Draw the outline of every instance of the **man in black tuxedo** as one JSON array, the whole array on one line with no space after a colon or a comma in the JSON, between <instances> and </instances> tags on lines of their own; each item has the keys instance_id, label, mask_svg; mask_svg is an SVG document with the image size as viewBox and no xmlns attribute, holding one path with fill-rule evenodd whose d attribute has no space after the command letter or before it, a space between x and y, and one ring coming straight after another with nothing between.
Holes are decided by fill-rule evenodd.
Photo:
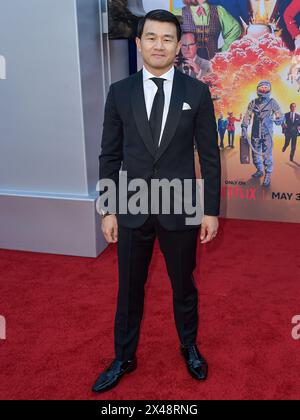
<instances>
[{"instance_id":1,"label":"man in black tuxedo","mask_svg":"<svg viewBox=\"0 0 300 420\"><path fill-rule=\"evenodd\" d=\"M285 143L283 148L282 151L285 152L291 142L290 162L291 161L293 162L296 150L297 140L297 136L299 136L300 132L300 115L296 113L296 105L297 104L293 103L290 106L290 112L286 113L285 116L284 129L285 139Z\"/></svg>"},{"instance_id":2,"label":"man in black tuxedo","mask_svg":"<svg viewBox=\"0 0 300 420\"><path fill-rule=\"evenodd\" d=\"M106 103L100 160L100 180L106 179L113 180L120 188L121 180L120 174L126 171L129 180L142 179L150 183L153 179L182 180L193 180L193 202L196 188L194 157L194 139L198 149L204 183L204 218L192 226L186 224L186 214L163 214L150 211L146 214L111 214L102 209L102 230L108 243L118 242L119 290L114 332L115 336L115 358L109 367L101 373L93 387L93 391L102 392L115 386L123 375L134 370L137 364L135 353L137 348L144 301L144 289L156 235L165 259L173 290L174 317L181 346L181 352L191 375L200 381L207 378L207 363L200 353L196 344L198 324L198 295L193 276L193 271L196 265L196 252L199 230L202 245L210 241L217 235L220 200L220 160L216 122L213 104L208 86L178 71L174 66L174 60L180 49L181 29L176 17L170 12L163 10L154 10L140 20L136 42L145 63L142 70L126 79L111 85Z\"/></svg>"}]
</instances>

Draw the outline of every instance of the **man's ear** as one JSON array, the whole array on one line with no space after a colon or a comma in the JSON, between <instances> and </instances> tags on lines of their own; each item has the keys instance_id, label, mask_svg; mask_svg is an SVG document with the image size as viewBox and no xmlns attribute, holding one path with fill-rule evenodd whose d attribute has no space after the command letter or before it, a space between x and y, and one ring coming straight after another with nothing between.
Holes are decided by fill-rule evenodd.
<instances>
[{"instance_id":1,"label":"man's ear","mask_svg":"<svg viewBox=\"0 0 300 420\"><path fill-rule=\"evenodd\" d=\"M140 38L136 37L135 39L138 51L141 52L141 42Z\"/></svg>"},{"instance_id":2,"label":"man's ear","mask_svg":"<svg viewBox=\"0 0 300 420\"><path fill-rule=\"evenodd\" d=\"M181 49L182 43L183 42L179 41L178 44L176 52L176 55L178 55Z\"/></svg>"}]
</instances>

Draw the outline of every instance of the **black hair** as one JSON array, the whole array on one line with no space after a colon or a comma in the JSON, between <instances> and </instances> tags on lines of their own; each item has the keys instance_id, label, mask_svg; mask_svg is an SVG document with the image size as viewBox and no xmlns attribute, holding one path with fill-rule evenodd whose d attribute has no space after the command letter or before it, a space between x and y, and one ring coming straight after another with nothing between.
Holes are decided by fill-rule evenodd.
<instances>
[{"instance_id":1,"label":"black hair","mask_svg":"<svg viewBox=\"0 0 300 420\"><path fill-rule=\"evenodd\" d=\"M139 21L137 29L137 37L141 39L143 32L146 21L146 20L150 20L162 22L167 22L172 23L176 26L177 32L177 37L178 43L181 39L181 36L182 32L180 24L176 16L170 12L166 10L161 9L157 9L149 12L142 18Z\"/></svg>"}]
</instances>

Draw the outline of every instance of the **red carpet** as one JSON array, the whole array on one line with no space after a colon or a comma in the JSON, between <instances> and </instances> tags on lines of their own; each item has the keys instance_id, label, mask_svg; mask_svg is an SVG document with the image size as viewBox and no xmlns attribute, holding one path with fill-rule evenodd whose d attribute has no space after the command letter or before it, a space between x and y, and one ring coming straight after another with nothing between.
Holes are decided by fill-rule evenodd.
<instances>
[{"instance_id":1,"label":"red carpet","mask_svg":"<svg viewBox=\"0 0 300 420\"><path fill-rule=\"evenodd\" d=\"M300 314L300 225L230 220L221 220L220 235L214 243L198 248L199 264L196 273L200 295L200 319L199 344L211 367L208 382L200 383L189 377L178 350L178 341L172 313L171 291L162 256L156 245L146 295L145 312L138 354L138 369L121 381L118 387L97 397L90 392L91 385L99 373L113 358L113 325L117 287L116 248L112 245L97 259L93 259L0 250L0 273L1 281L0 314L7 318L7 341L0 341L0 399L7 399L209 399L300 399L300 341L291 339L292 317Z\"/></svg>"}]
</instances>

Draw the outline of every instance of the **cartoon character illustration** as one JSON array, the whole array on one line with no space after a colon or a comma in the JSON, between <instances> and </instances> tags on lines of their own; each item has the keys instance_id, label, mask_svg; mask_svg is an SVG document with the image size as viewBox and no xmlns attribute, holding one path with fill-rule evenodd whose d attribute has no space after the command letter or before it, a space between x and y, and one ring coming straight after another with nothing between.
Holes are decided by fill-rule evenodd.
<instances>
[{"instance_id":1,"label":"cartoon character illustration","mask_svg":"<svg viewBox=\"0 0 300 420\"><path fill-rule=\"evenodd\" d=\"M292 64L290 68L288 73L287 80L292 84L296 83L296 87L298 92L300 92L300 54L298 55L294 55L292 59Z\"/></svg>"},{"instance_id":2,"label":"cartoon character illustration","mask_svg":"<svg viewBox=\"0 0 300 420\"><path fill-rule=\"evenodd\" d=\"M273 170L273 124L282 125L284 118L280 107L276 100L271 97L271 83L263 79L257 86L257 98L253 100L249 103L247 111L243 119L242 126L242 138L248 138L248 134L247 131L253 116L253 120L250 146L251 144L253 162L256 168L256 172L251 176L254 178L259 178L263 176L265 171L263 186L268 187L271 182L271 177Z\"/></svg>"},{"instance_id":3,"label":"cartoon character illustration","mask_svg":"<svg viewBox=\"0 0 300 420\"><path fill-rule=\"evenodd\" d=\"M235 129L235 122L240 122L242 119L242 114L240 114L240 118L238 119L234 117L233 112L229 112L227 122L228 122L227 126L228 136L228 147L233 148L234 148Z\"/></svg>"},{"instance_id":4,"label":"cartoon character illustration","mask_svg":"<svg viewBox=\"0 0 300 420\"><path fill-rule=\"evenodd\" d=\"M299 0L277 0L273 15L274 19L279 19L279 25L282 30L282 38L287 48L293 51L298 48L299 50L299 39L300 31L299 33L300 21L300 4Z\"/></svg>"},{"instance_id":5,"label":"cartoon character illustration","mask_svg":"<svg viewBox=\"0 0 300 420\"><path fill-rule=\"evenodd\" d=\"M227 51L231 44L241 36L242 32L242 28L238 21L225 9L221 6L213 5L208 1L204 0L182 0L185 5L179 12L177 8L174 12L182 15L182 28L183 32L192 32L197 34L198 54L200 57L205 59L210 60L220 51ZM219 50L219 38L221 34L225 44Z\"/></svg>"},{"instance_id":6,"label":"cartoon character illustration","mask_svg":"<svg viewBox=\"0 0 300 420\"><path fill-rule=\"evenodd\" d=\"M244 28L245 33L249 36L254 39L258 39L263 36L268 34L272 34L274 36L280 36L281 32L279 27L279 23L280 17L276 19L275 8L276 4L276 0L250 0L251 10L251 17L248 25L241 17Z\"/></svg>"},{"instance_id":7,"label":"cartoon character illustration","mask_svg":"<svg viewBox=\"0 0 300 420\"><path fill-rule=\"evenodd\" d=\"M179 70L192 77L199 79L209 74L212 70L212 66L210 61L204 59L198 56L197 52L197 48L196 35L193 33L183 33L181 40L182 43L181 52L182 55L176 61L177 67Z\"/></svg>"},{"instance_id":8,"label":"cartoon character illustration","mask_svg":"<svg viewBox=\"0 0 300 420\"><path fill-rule=\"evenodd\" d=\"M284 13L284 19L287 29L295 43L295 49L299 55L300 53L300 28L299 26L300 4L299 0L293 0L287 7ZM297 15L298 17L298 22L297 19Z\"/></svg>"},{"instance_id":9,"label":"cartoon character illustration","mask_svg":"<svg viewBox=\"0 0 300 420\"><path fill-rule=\"evenodd\" d=\"M218 131L220 139L220 149L224 150L224 138L227 128L228 124L228 120L225 118L224 117L223 113L220 113L220 116L218 120Z\"/></svg>"},{"instance_id":10,"label":"cartoon character illustration","mask_svg":"<svg viewBox=\"0 0 300 420\"><path fill-rule=\"evenodd\" d=\"M249 23L250 13L249 4L249 0L210 0L210 4L215 5L221 6L225 9L226 9L239 23L241 18L242 20L248 24Z\"/></svg>"}]
</instances>

